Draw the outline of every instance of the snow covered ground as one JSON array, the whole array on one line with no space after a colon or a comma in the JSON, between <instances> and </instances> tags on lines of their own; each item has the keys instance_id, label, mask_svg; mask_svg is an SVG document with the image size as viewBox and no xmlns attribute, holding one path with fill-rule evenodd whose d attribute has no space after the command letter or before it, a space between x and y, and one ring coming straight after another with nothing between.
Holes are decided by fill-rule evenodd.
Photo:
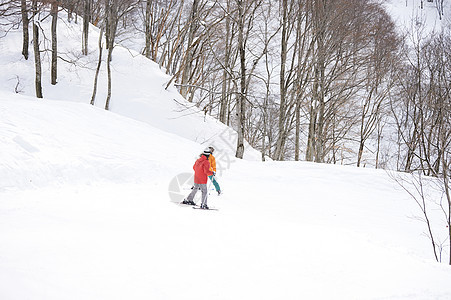
<instances>
[{"instance_id":1,"label":"snow covered ground","mask_svg":"<svg viewBox=\"0 0 451 300\"><path fill-rule=\"evenodd\" d=\"M175 175L191 171L191 165L203 146L151 126L89 105L55 101L40 101L11 94L0 93L2 160L0 166L1 187L0 198L0 294L2 299L325 299L449 299L451 295L451 269L433 261L422 223L413 219L419 212L411 199L398 188L384 171L307 163L282 162L231 161L218 179L226 192L221 196L211 195L208 203L220 211L201 211L177 205L170 201L169 184Z\"/></svg>"},{"instance_id":2,"label":"snow covered ground","mask_svg":"<svg viewBox=\"0 0 451 300\"><path fill-rule=\"evenodd\" d=\"M102 109L105 92L104 74L100 83L97 106L89 106L97 36L92 34L92 53L75 64L60 63L59 83L52 88L45 72L44 101L33 98L33 62L22 60L20 53L20 32L13 31L0 41L0 197L0 299L280 299L451 299L451 268L447 265L434 262L429 240L423 236L425 225L416 219L421 213L414 202L390 177L385 171L301 162L260 162L258 152L248 148L245 161L233 158L235 134L231 130L187 105L174 89L164 90L168 78L154 64L120 47L115 49L112 105L110 112ZM174 185L175 180L191 172L194 161L206 145L214 145L220 169L218 179L224 191L222 196L210 195L208 204L219 211L194 210L172 203L174 195L181 197L189 192L187 185ZM67 54L77 49L78 25L61 23L59 33ZM13 93L18 82L20 94Z\"/></svg>"}]
</instances>

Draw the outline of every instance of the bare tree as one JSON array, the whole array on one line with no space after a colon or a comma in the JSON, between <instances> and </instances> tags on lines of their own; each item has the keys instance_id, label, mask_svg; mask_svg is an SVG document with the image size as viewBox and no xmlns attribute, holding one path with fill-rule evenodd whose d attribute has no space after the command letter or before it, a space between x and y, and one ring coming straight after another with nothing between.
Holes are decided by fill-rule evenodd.
<instances>
[{"instance_id":1,"label":"bare tree","mask_svg":"<svg viewBox=\"0 0 451 300\"><path fill-rule=\"evenodd\" d=\"M97 93L98 78L100 71L102 60L103 48L102 44L104 28L102 27L99 35L98 48L99 53L97 66L96 69L94 80L93 92L91 98L90 104L93 105L95 104L96 93Z\"/></svg>"},{"instance_id":2,"label":"bare tree","mask_svg":"<svg viewBox=\"0 0 451 300\"><path fill-rule=\"evenodd\" d=\"M293 33L296 33L295 29L296 25L295 18L301 14L297 12L297 1L281 0L281 12L282 16L281 21L281 39L280 62L279 87L280 95L279 115L278 136L273 158L277 160L283 160L283 152L290 128L289 125L294 102L289 100L289 90L292 89L295 79L295 57L298 53L296 48L298 45L297 41L292 42L294 48L291 52L292 57L288 63L289 58L290 49L290 42ZM291 99L295 100L294 94L291 94Z\"/></svg>"},{"instance_id":3,"label":"bare tree","mask_svg":"<svg viewBox=\"0 0 451 300\"><path fill-rule=\"evenodd\" d=\"M180 92L183 97L187 99L188 90L188 86L190 78L192 72L193 54L193 46L195 35L198 29L198 12L199 4L200 0L193 0L190 17L188 21L190 25L189 26L187 47L185 51L185 57L184 66L181 79Z\"/></svg>"},{"instance_id":4,"label":"bare tree","mask_svg":"<svg viewBox=\"0 0 451 300\"><path fill-rule=\"evenodd\" d=\"M224 43L225 45L224 49L223 74L221 92L220 106L219 119L222 123L227 124L229 120L228 115L230 100L230 94L231 76L230 72L232 63L233 49L232 45L234 38L234 34L233 25L236 24L231 22L231 0L226 0L226 8L224 9L225 29L225 38Z\"/></svg>"},{"instance_id":5,"label":"bare tree","mask_svg":"<svg viewBox=\"0 0 451 300\"><path fill-rule=\"evenodd\" d=\"M82 51L83 55L87 55L88 53L88 44L89 30L89 26L91 19L91 1L93 0L84 0L83 3L83 25L82 46Z\"/></svg>"},{"instance_id":6,"label":"bare tree","mask_svg":"<svg viewBox=\"0 0 451 300\"><path fill-rule=\"evenodd\" d=\"M266 156L272 156L272 151L271 147L273 143L273 139L278 137L273 136L273 129L278 128L276 123L277 119L276 106L272 88L272 81L275 77L276 67L272 65L276 51L272 44L273 39L277 36L280 30L280 25L272 26L270 21L273 17L275 5L267 4L263 11L262 15L263 19L260 23L261 31L261 40L260 44L265 45L262 51L263 55L265 74L254 74L255 77L263 82L264 86L264 94L262 91L260 98L255 101L260 113L255 116L249 128L254 128L254 132L250 132L248 142L262 152L262 161L265 161ZM253 115L252 113L250 119Z\"/></svg>"},{"instance_id":7,"label":"bare tree","mask_svg":"<svg viewBox=\"0 0 451 300\"><path fill-rule=\"evenodd\" d=\"M443 193L445 201L440 204L446 221L448 230L449 252L449 264L451 264L451 188L449 183L451 176L450 168L451 164L451 86L449 83L449 74L451 74L451 55L448 48L451 47L451 31L443 31L436 36L432 38L425 48L425 57L430 75L428 98L428 110L431 110L431 120L426 123L430 128L424 139L428 146L428 154L434 157L428 157L427 159L434 162L429 167L432 174L440 180L440 187Z\"/></svg>"},{"instance_id":8,"label":"bare tree","mask_svg":"<svg viewBox=\"0 0 451 300\"><path fill-rule=\"evenodd\" d=\"M51 8L52 23L51 26L52 43L51 70L51 83L52 85L56 85L57 81L57 61L58 57L57 38L57 28L58 14L59 4L58 0L53 0L50 2Z\"/></svg>"},{"instance_id":9,"label":"bare tree","mask_svg":"<svg viewBox=\"0 0 451 300\"><path fill-rule=\"evenodd\" d=\"M357 125L357 114L355 109L365 78L361 71L367 69L369 44L368 34L372 25L371 19L374 3L368 0L362 1L348 1L336 0L332 1L312 0L305 6L311 19L311 42L313 48L311 54L312 73L307 95L311 98L303 103L308 116L308 132L305 158L309 161L337 163L337 150L347 148L345 141L354 139L352 129Z\"/></svg>"},{"instance_id":10,"label":"bare tree","mask_svg":"<svg viewBox=\"0 0 451 300\"><path fill-rule=\"evenodd\" d=\"M365 80L363 90L359 131L360 135L357 162L357 167L361 164L365 143L368 139L378 127L378 123L381 119L380 114L384 112L384 108L387 102L386 100L390 91L394 84L394 78L391 74L400 58L396 56L399 43L395 31L395 26L388 15L377 6L372 7L374 13L370 17L370 21L373 25L368 33L369 39L369 53L367 66L365 69Z\"/></svg>"},{"instance_id":11,"label":"bare tree","mask_svg":"<svg viewBox=\"0 0 451 300\"><path fill-rule=\"evenodd\" d=\"M111 65L113 49L117 31L118 21L118 13L119 15L118 6L118 0L105 0L105 23L106 31L106 47L108 51L107 58L107 67L108 87L107 96L105 106L105 110L109 110L110 100L111 99L112 83Z\"/></svg>"},{"instance_id":12,"label":"bare tree","mask_svg":"<svg viewBox=\"0 0 451 300\"><path fill-rule=\"evenodd\" d=\"M421 170L426 175L438 176L443 168L442 157L450 146L445 143L445 148L441 147L441 132L447 132L446 128L450 126L448 121L441 122L442 111L449 102L449 84L445 78L449 74L446 49L450 33L445 32L438 34L425 34L420 21L414 23L415 28L411 37L411 49L406 53L407 63L400 75L400 88L401 94L393 105L394 116L405 153L402 168L407 171Z\"/></svg>"},{"instance_id":13,"label":"bare tree","mask_svg":"<svg viewBox=\"0 0 451 300\"><path fill-rule=\"evenodd\" d=\"M164 37L170 35L170 28L174 23L176 18L172 18L173 10L177 8L177 4L175 0L165 1L164 2L152 0L145 0L144 17L144 23L145 45L143 53L146 57L154 61L158 62L158 58L160 47L164 41ZM182 1L178 6L183 7L184 1Z\"/></svg>"},{"instance_id":14,"label":"bare tree","mask_svg":"<svg viewBox=\"0 0 451 300\"><path fill-rule=\"evenodd\" d=\"M295 86L294 93L296 94L295 120L295 155L294 159L297 161L300 159L301 111L306 106L304 102L309 95L309 85L312 78L312 58L311 56L313 52L313 43L311 43L311 26L309 10L307 6L310 5L310 1L299 1L297 18L296 39L298 44L297 63Z\"/></svg>"},{"instance_id":15,"label":"bare tree","mask_svg":"<svg viewBox=\"0 0 451 300\"><path fill-rule=\"evenodd\" d=\"M410 37L410 48L406 53L406 66L400 70L399 82L400 86L400 94L392 105L393 115L397 125L401 143L400 157L402 161L399 168L406 171L414 173L418 176L428 175L433 176L436 187L442 194L441 198L430 200L438 205L443 213L448 228L447 237L449 248L449 261L451 265L451 232L450 228L451 222L451 204L449 180L450 180L451 147L451 87L449 83L449 76L451 69L449 50L451 46L451 33L445 30L439 33L426 33L422 20L414 19ZM435 255L440 261L443 244L435 239L432 244L436 247ZM417 181L414 185L417 190L423 187L422 181Z\"/></svg>"},{"instance_id":16,"label":"bare tree","mask_svg":"<svg viewBox=\"0 0 451 300\"><path fill-rule=\"evenodd\" d=\"M237 0L238 14L238 19L237 23L238 27L238 43L240 62L240 92L238 96L237 106L238 128L237 130L238 134L236 156L238 158L243 158L244 152L244 126L245 122L246 102L246 66L245 43L244 33L245 27L245 10L246 12L245 3L246 0Z\"/></svg>"},{"instance_id":17,"label":"bare tree","mask_svg":"<svg viewBox=\"0 0 451 300\"><path fill-rule=\"evenodd\" d=\"M248 75L246 69L246 45L249 35L248 35L253 25L256 10L261 6L262 1L236 0L238 12L236 19L238 30L238 37L237 42L238 46L240 66L239 69L239 93L237 96L237 130L238 134L236 154L236 158L243 158L244 154L244 145L246 113L247 93L250 81L249 74L252 74L253 70L250 70ZM253 68L255 69L258 59L254 61Z\"/></svg>"},{"instance_id":18,"label":"bare tree","mask_svg":"<svg viewBox=\"0 0 451 300\"><path fill-rule=\"evenodd\" d=\"M22 19L23 37L23 41L22 54L26 60L28 60L29 54L29 22L28 9L26 0L21 0L21 11Z\"/></svg>"},{"instance_id":19,"label":"bare tree","mask_svg":"<svg viewBox=\"0 0 451 300\"><path fill-rule=\"evenodd\" d=\"M332 134L332 143L335 143L337 129L335 128L340 106L344 106L353 94L353 90L356 85L357 66L353 64L358 60L353 59L360 48L358 44L362 30L355 25L364 25L358 18L357 11L362 12L363 3L353 1L347 2L339 0L335 1L315 0L307 7L311 9L313 41L315 49L313 53L313 72L311 92L311 101L309 105L309 128L306 155L306 161L324 162L328 149L333 148L328 146L328 139Z\"/></svg>"},{"instance_id":20,"label":"bare tree","mask_svg":"<svg viewBox=\"0 0 451 300\"><path fill-rule=\"evenodd\" d=\"M426 224L427 233L425 234L431 243L431 247L435 258L437 262L440 262L440 249L442 248L443 242L439 242L436 235L433 230L433 221L431 218L431 210L430 206L434 203L428 198L428 194L426 190L428 185L426 180L422 177L421 173L408 175L411 178L409 179L402 175L397 175L391 172L390 177L396 181L409 195L415 202L421 211L422 217L417 218L422 221Z\"/></svg>"},{"instance_id":21,"label":"bare tree","mask_svg":"<svg viewBox=\"0 0 451 300\"><path fill-rule=\"evenodd\" d=\"M423 89L426 71L422 53L422 48L427 38L426 34L424 21L418 18L414 18L411 22L410 34L408 36L409 47L405 49L406 64L400 71L399 75L400 93L399 101L391 106L398 130L398 134L406 150L406 153L403 165L403 170L408 171L423 169L424 160L418 159L418 152L422 150L420 144L421 138L420 133L423 132L424 118L425 93Z\"/></svg>"},{"instance_id":22,"label":"bare tree","mask_svg":"<svg viewBox=\"0 0 451 300\"><path fill-rule=\"evenodd\" d=\"M117 34L118 26L119 22L125 15L131 11L135 2L132 0L105 0L105 29L106 47L108 51L106 63L107 63L107 69L108 85L107 96L105 104L105 110L109 110L110 103L112 92L112 75L111 64L113 51Z\"/></svg>"},{"instance_id":23,"label":"bare tree","mask_svg":"<svg viewBox=\"0 0 451 300\"><path fill-rule=\"evenodd\" d=\"M35 63L35 89L37 98L43 98L42 89L42 70L40 53L39 44L39 36L38 13L38 5L37 0L32 0L32 11L33 17L32 15L33 25L33 43Z\"/></svg>"}]
</instances>

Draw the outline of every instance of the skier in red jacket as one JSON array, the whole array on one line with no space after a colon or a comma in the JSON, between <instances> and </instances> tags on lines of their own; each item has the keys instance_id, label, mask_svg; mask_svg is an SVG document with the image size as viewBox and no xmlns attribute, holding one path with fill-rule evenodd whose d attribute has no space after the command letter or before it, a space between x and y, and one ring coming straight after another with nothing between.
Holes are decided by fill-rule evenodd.
<instances>
[{"instance_id":1,"label":"skier in red jacket","mask_svg":"<svg viewBox=\"0 0 451 300\"><path fill-rule=\"evenodd\" d=\"M208 159L211 154L211 150L207 147L201 155L199 159L197 159L193 167L195 172L194 179L194 186L191 193L189 194L187 198L182 201L182 204L195 205L194 200L193 202L194 197L198 190L201 190L202 194L202 202L200 207L203 209L208 209L207 202L207 184L208 176L214 175L210 168L210 163Z\"/></svg>"}]
</instances>

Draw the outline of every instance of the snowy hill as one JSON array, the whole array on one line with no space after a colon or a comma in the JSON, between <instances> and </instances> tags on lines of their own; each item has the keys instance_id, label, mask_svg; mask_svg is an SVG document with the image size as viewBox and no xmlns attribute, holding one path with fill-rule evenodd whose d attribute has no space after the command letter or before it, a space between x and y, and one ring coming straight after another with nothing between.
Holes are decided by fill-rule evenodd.
<instances>
[{"instance_id":1,"label":"snowy hill","mask_svg":"<svg viewBox=\"0 0 451 300\"><path fill-rule=\"evenodd\" d=\"M235 156L236 146L236 132L213 118L205 115L191 103L187 102L176 90L173 86L164 89L171 78L160 70L157 64L133 51L117 45L113 53L112 96L110 106L112 112L144 122L165 131L170 132L204 145L213 145L221 149L231 156ZM48 55L43 55L43 93L46 100L60 100L90 104L98 55L97 42L100 32L92 25L90 37L90 52L88 56L82 56L79 42L81 38L81 24L65 23L63 13L62 18L58 24L59 50L63 59L58 61L58 84L53 87L50 83L50 64ZM21 54L22 40L22 34L20 30L11 30L5 38L0 39L0 50L2 54L0 61L0 90L31 96L35 96L34 79L34 62L32 58L25 60ZM104 61L100 73L95 106L104 108L107 94L107 80L106 65ZM260 160L262 155L246 144L245 159ZM45 30L49 30L50 20L40 24Z\"/></svg>"},{"instance_id":2,"label":"snowy hill","mask_svg":"<svg viewBox=\"0 0 451 300\"><path fill-rule=\"evenodd\" d=\"M226 193L221 196L210 195L209 204L220 211L200 211L170 203L168 184L176 174L190 172L198 144L137 121L84 104L55 101L39 101L21 96L2 93L0 97L2 156L0 167L2 186L0 194L0 294L2 299L302 299L450 299L450 267L433 262L428 240L421 236L424 224L412 218L419 213L412 200L382 171L308 163L232 161L219 179Z\"/></svg>"},{"instance_id":3,"label":"snowy hill","mask_svg":"<svg viewBox=\"0 0 451 300\"><path fill-rule=\"evenodd\" d=\"M164 90L168 78L154 64L120 47L115 50L112 106L110 112L102 109L105 89L103 77L95 107L89 105L95 61L96 35L92 34L92 53L75 64L61 63L59 83L54 87L47 83L44 87L45 101L33 98L33 65L20 57L20 32L14 31L0 41L0 138L1 144L0 179L0 299L324 299L451 299L451 274L449 265L435 263L423 223L416 219L422 215L415 203L384 171L300 162L258 162L259 154L251 150L247 151L247 160L233 159L233 132L185 103L174 89ZM219 211L201 211L171 203L171 195L178 194L181 198L189 192L189 185L173 185L181 175L192 173L194 159L205 146L210 144L216 147L221 170L218 179L225 192L222 196L210 195L208 204ZM59 31L67 57L77 57L74 37L79 33L78 25L61 23Z\"/></svg>"},{"instance_id":4,"label":"snowy hill","mask_svg":"<svg viewBox=\"0 0 451 300\"><path fill-rule=\"evenodd\" d=\"M70 184L88 184L99 181L128 182L149 180L149 175L156 173L162 176L166 173L165 169L169 169L172 176L177 169L189 168L194 154L199 152L199 145L174 135L163 132L151 126L89 105L59 101L37 101L33 99L0 92L0 113L2 121L2 162L4 167L0 170L1 178L0 191ZM175 154L188 164L172 163L172 159ZM184 146L183 151L177 150L181 142ZM144 174L138 170L147 170Z\"/></svg>"}]
</instances>

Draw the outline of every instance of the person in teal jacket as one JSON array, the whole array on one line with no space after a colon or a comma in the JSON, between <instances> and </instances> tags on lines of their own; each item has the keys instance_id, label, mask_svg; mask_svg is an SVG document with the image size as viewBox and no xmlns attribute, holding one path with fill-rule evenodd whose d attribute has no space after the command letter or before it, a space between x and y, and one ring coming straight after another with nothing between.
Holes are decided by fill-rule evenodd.
<instances>
[{"instance_id":1,"label":"person in teal jacket","mask_svg":"<svg viewBox=\"0 0 451 300\"><path fill-rule=\"evenodd\" d=\"M212 182L218 195L222 194L221 193L221 190L219 185L215 178L216 172L216 161L214 155L213 157L213 153L215 150L214 148L210 146L208 149L210 149L210 154L208 159L210 163L210 171L214 172L213 173L212 175L208 176Z\"/></svg>"}]
</instances>

